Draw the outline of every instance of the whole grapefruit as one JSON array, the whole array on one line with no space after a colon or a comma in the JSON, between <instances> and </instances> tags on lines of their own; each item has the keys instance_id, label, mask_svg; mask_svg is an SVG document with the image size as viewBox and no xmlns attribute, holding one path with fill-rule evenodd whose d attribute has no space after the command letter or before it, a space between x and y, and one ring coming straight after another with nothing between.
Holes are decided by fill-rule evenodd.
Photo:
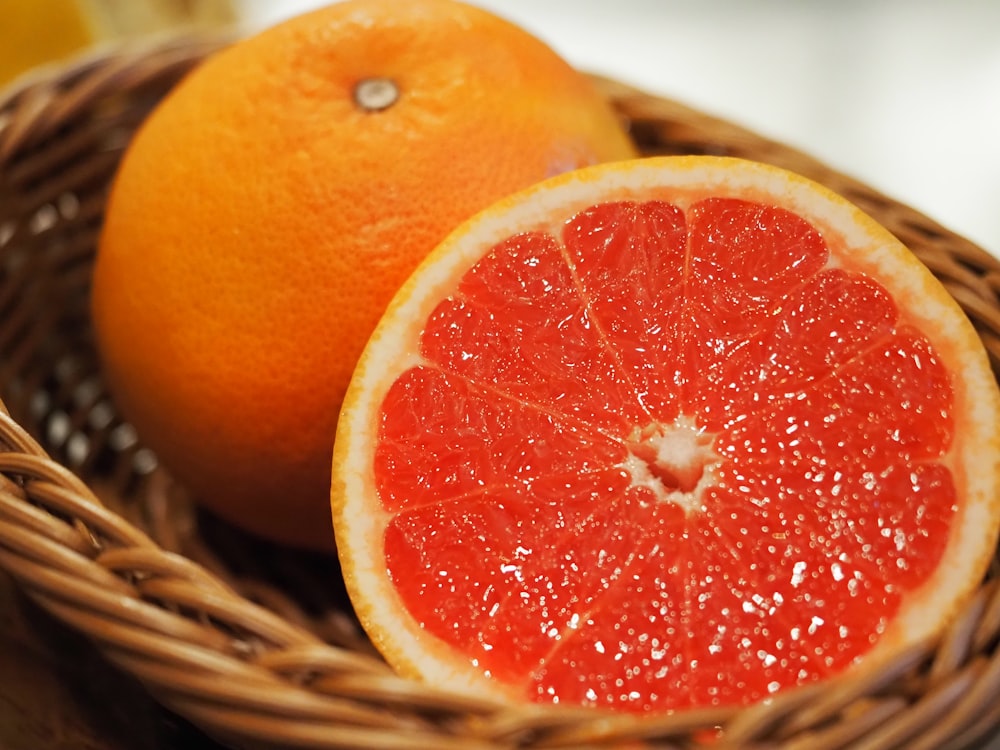
<instances>
[{"instance_id":1,"label":"whole grapefruit","mask_svg":"<svg viewBox=\"0 0 1000 750\"><path fill-rule=\"evenodd\" d=\"M92 307L98 350L115 403L163 464L208 509L251 532L300 547L333 548L328 501L330 459L338 411L358 356L390 298L419 261L457 224L498 198L557 173L589 164L634 156L633 147L616 116L584 76L528 32L483 10L447 0L353 0L303 14L229 46L195 69L153 112L131 142L114 182L94 268Z\"/></svg>"}]
</instances>

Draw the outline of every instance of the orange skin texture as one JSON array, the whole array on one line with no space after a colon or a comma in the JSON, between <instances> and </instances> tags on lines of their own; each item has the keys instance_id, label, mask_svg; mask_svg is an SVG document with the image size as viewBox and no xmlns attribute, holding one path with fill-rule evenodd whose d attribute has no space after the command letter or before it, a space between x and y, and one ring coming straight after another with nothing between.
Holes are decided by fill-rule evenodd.
<instances>
[{"instance_id":1,"label":"orange skin texture","mask_svg":"<svg viewBox=\"0 0 1000 750\"><path fill-rule=\"evenodd\" d=\"M391 297L420 260L463 219L513 191L570 168L634 156L634 149L617 118L582 76L535 37L483 11L444 0L357 0L307 13L225 49L188 76L149 117L130 146L114 184L94 270L92 304L99 352L115 402L169 471L206 507L251 532L291 545L333 550L328 499L333 436L340 404L361 350ZM353 89L360 80L392 78L400 91L397 102L383 111L365 111L354 102Z\"/></svg>"}]
</instances>

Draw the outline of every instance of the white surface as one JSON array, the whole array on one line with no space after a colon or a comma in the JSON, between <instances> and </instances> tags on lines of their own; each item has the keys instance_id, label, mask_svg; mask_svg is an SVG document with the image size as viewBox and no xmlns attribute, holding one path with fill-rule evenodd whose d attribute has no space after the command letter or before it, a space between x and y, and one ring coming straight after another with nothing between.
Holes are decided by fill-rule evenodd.
<instances>
[{"instance_id":1,"label":"white surface","mask_svg":"<svg viewBox=\"0 0 1000 750\"><path fill-rule=\"evenodd\" d=\"M993 0L883 0L877 3L857 0L473 0L541 37L577 67L606 75L718 115L802 149L927 214L1000 257L1000 2ZM260 27L320 4L321 0L239 0L251 27Z\"/></svg>"}]
</instances>

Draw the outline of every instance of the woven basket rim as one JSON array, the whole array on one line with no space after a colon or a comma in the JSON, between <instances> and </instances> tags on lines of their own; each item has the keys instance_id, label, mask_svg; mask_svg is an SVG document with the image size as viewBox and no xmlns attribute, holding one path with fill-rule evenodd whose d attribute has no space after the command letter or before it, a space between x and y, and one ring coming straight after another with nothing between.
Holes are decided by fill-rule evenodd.
<instances>
[{"instance_id":1,"label":"woven basket rim","mask_svg":"<svg viewBox=\"0 0 1000 750\"><path fill-rule=\"evenodd\" d=\"M444 691L396 676L369 650L326 643L294 606L279 613L280 592L237 587L219 572L225 564L197 562L168 549L155 539L163 521L126 517L107 508L108 482L67 460L62 443L54 446L5 411L0 417L0 568L55 618L93 639L110 662L139 679L160 702L224 742L309 747L608 747L628 741L674 743L680 746L840 747L856 741L865 747L963 747L1000 727L1000 655L1000 590L993 572L947 632L916 645L876 673L849 674L785 693L751 708L704 709L654 717L621 716L565 707L515 706ZM54 143L72 143L81 122L113 116L130 98L158 97L195 64L233 37L171 36L152 41L104 47L72 62L36 71L0 93L0 255L12 252L16 240L4 239L4 227L42 205L26 187L43 184ZM722 153L770 162L799 172L833 188L894 231L941 278L979 330L995 368L1000 360L1000 263L992 255L925 216L794 149L680 104L595 74L593 80L620 111L645 153ZM0 370L0 390L11 405L49 376L5 364ZM39 356L36 345L17 332L0 337L10 359ZM143 491L167 497L169 481L155 471ZM2 311L11 316L18 309L9 289L1 288Z\"/></svg>"}]
</instances>

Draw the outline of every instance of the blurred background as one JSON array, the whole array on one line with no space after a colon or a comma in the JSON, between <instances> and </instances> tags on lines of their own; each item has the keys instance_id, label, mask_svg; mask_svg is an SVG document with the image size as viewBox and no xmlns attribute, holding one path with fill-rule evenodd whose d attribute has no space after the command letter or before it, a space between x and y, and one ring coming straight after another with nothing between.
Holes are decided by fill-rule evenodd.
<instances>
[{"instance_id":1,"label":"blurred background","mask_svg":"<svg viewBox=\"0 0 1000 750\"><path fill-rule=\"evenodd\" d=\"M472 0L540 36L577 67L610 76L736 122L801 149L920 210L1000 257L1000 0L837 0ZM73 8L83 5L101 27L100 37L134 36L184 21L204 25L234 24L248 33L325 2L313 0L0 0L0 86L19 44L35 56L58 55L62 40L48 19L47 33L33 34L9 20L26 12L61 17L71 39Z\"/></svg>"}]
</instances>

